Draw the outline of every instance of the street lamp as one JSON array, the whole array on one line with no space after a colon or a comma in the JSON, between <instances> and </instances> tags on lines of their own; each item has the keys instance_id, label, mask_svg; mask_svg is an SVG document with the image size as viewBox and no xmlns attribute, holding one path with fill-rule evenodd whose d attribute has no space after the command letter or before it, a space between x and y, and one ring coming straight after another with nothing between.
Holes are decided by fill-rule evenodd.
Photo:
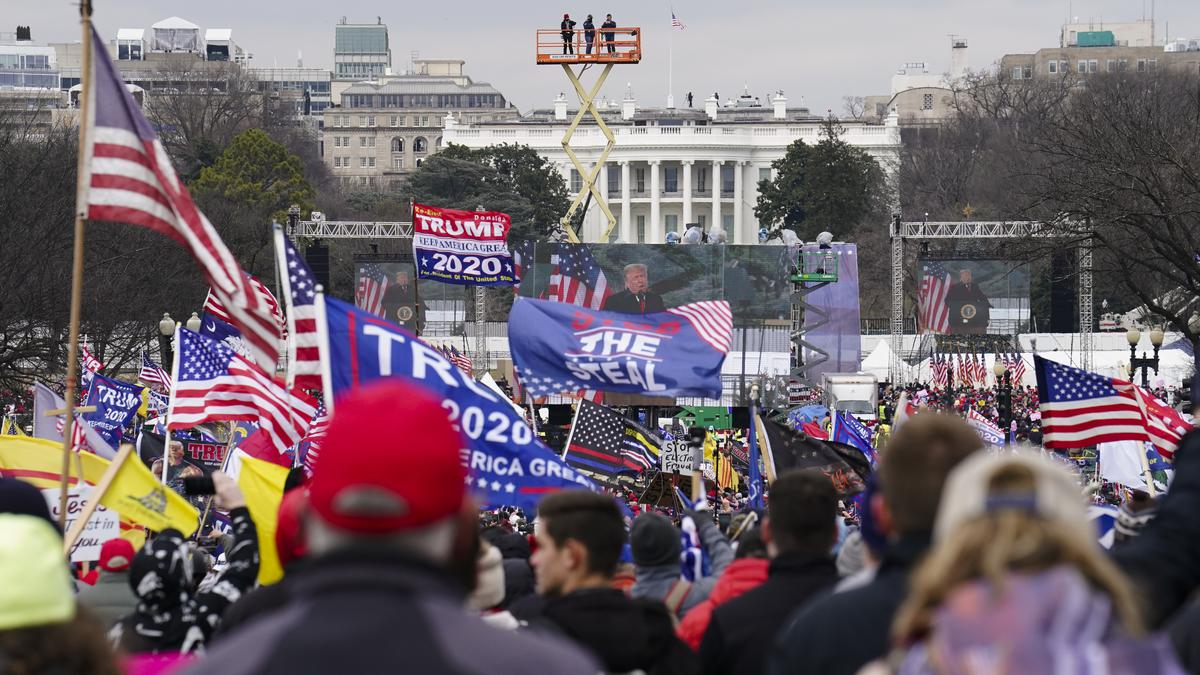
<instances>
[{"instance_id":1,"label":"street lamp","mask_svg":"<svg viewBox=\"0 0 1200 675\"><path fill-rule=\"evenodd\" d=\"M1010 430L1012 419L1012 389L1010 377L1008 370L1002 362L996 362L993 369L996 378L997 394L997 412L1001 428L1007 434Z\"/></svg>"},{"instance_id":2,"label":"street lamp","mask_svg":"<svg viewBox=\"0 0 1200 675\"><path fill-rule=\"evenodd\" d=\"M202 325L202 321L196 312L192 312L191 317L186 322L186 328L193 332L199 332Z\"/></svg>"},{"instance_id":3,"label":"street lamp","mask_svg":"<svg viewBox=\"0 0 1200 675\"><path fill-rule=\"evenodd\" d=\"M1164 334L1162 330L1157 328L1151 330L1149 335L1153 350L1153 357L1146 357L1144 351L1141 357L1137 357L1137 347L1142 335L1138 329L1132 328L1125 334L1131 350L1130 365L1131 376L1135 375L1140 368L1142 372L1141 384L1143 388L1149 388L1149 370L1153 369L1156 375L1158 374L1159 360L1159 351L1164 339Z\"/></svg>"},{"instance_id":4,"label":"street lamp","mask_svg":"<svg viewBox=\"0 0 1200 675\"><path fill-rule=\"evenodd\" d=\"M175 331L175 321L170 317L169 313L164 313L162 319L158 322L160 355L163 369L169 369L173 361L173 356L171 346L171 338Z\"/></svg>"}]
</instances>

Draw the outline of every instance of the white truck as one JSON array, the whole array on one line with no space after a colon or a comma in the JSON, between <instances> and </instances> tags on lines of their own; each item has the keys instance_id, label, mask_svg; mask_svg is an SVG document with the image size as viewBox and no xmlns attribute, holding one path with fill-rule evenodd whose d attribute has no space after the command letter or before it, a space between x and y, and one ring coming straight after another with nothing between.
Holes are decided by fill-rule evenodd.
<instances>
[{"instance_id":1,"label":"white truck","mask_svg":"<svg viewBox=\"0 0 1200 675\"><path fill-rule=\"evenodd\" d=\"M830 409L850 413L860 420L876 420L878 413L878 379L874 374L860 373L829 373L824 375L822 381L826 406Z\"/></svg>"}]
</instances>

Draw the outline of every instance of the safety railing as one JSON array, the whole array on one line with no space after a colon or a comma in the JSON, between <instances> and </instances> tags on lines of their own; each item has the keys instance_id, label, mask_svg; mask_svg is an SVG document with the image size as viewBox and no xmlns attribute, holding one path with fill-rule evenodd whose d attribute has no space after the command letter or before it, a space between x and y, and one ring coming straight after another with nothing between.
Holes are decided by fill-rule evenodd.
<instances>
[{"instance_id":1,"label":"safety railing","mask_svg":"<svg viewBox=\"0 0 1200 675\"><path fill-rule=\"evenodd\" d=\"M641 29L636 27L621 27L603 28L598 25L593 29L584 30L580 21L571 29L538 29L536 37L536 60L538 64L611 63L638 63L641 59Z\"/></svg>"}]
</instances>

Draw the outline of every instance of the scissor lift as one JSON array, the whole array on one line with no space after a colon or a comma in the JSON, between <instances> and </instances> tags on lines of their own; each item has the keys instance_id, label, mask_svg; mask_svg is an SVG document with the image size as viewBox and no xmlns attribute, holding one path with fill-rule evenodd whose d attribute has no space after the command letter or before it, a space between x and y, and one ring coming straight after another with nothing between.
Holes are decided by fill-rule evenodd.
<instances>
[{"instance_id":1,"label":"scissor lift","mask_svg":"<svg viewBox=\"0 0 1200 675\"><path fill-rule=\"evenodd\" d=\"M588 196L596 202L608 221L608 225L600 240L606 242L617 222L596 184L600 171L615 144L615 137L603 120L594 102L614 64L635 64L641 61L641 29L635 27L597 28L593 31L584 31L578 26L570 32L559 29L541 29L537 31L536 60L539 65L561 65L580 100L580 107L561 140L564 151L582 178L582 184L560 224L572 243L579 243L579 238L571 225L572 218ZM590 114L607 140L605 147L591 168L586 169L570 146L570 142L585 113ZM593 65L604 65L597 80L590 90L586 89L580 79L584 72ZM581 65L577 72L572 69L571 65Z\"/></svg>"}]
</instances>

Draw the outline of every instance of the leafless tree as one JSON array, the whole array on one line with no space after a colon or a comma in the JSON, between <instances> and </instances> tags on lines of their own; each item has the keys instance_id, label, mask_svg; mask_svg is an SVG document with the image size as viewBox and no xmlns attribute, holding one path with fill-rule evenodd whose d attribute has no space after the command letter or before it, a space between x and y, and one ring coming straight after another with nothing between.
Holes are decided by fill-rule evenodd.
<instances>
[{"instance_id":1,"label":"leafless tree","mask_svg":"<svg viewBox=\"0 0 1200 675\"><path fill-rule=\"evenodd\" d=\"M864 115L866 107L866 99L862 96L848 96L843 96L843 111L848 119L857 120L861 119Z\"/></svg>"}]
</instances>

